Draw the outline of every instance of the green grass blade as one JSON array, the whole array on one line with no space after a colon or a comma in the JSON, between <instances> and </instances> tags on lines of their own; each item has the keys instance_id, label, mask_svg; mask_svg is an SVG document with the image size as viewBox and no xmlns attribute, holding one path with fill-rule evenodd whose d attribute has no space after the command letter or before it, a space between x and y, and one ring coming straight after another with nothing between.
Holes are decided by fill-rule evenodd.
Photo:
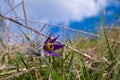
<instances>
[{"instance_id":1,"label":"green grass blade","mask_svg":"<svg viewBox=\"0 0 120 80\"><path fill-rule=\"evenodd\" d=\"M85 65L84 60L83 63L83 70L85 78L85 80L90 80L90 78L89 73Z\"/></svg>"},{"instance_id":2,"label":"green grass blade","mask_svg":"<svg viewBox=\"0 0 120 80\"><path fill-rule=\"evenodd\" d=\"M22 31L21 30L22 33L29 42L30 42L30 40L29 36Z\"/></svg>"},{"instance_id":3,"label":"green grass blade","mask_svg":"<svg viewBox=\"0 0 120 80\"><path fill-rule=\"evenodd\" d=\"M25 61L21 55L20 58L21 59L23 64L24 64L25 68L28 69L29 67L27 63Z\"/></svg>"},{"instance_id":4,"label":"green grass blade","mask_svg":"<svg viewBox=\"0 0 120 80\"><path fill-rule=\"evenodd\" d=\"M110 58L110 60L114 60L115 58L114 52L113 51L111 47L108 39L107 36L105 29L104 30L105 38L108 46Z\"/></svg>"},{"instance_id":5,"label":"green grass blade","mask_svg":"<svg viewBox=\"0 0 120 80\"><path fill-rule=\"evenodd\" d=\"M3 48L6 49L4 42L3 43L2 39L0 39L0 42Z\"/></svg>"},{"instance_id":6,"label":"green grass blade","mask_svg":"<svg viewBox=\"0 0 120 80\"><path fill-rule=\"evenodd\" d=\"M65 59L63 59L62 64L64 64L64 63L69 57L72 52L71 50L65 57Z\"/></svg>"},{"instance_id":7,"label":"green grass blade","mask_svg":"<svg viewBox=\"0 0 120 80\"><path fill-rule=\"evenodd\" d=\"M72 53L72 54L69 66L68 79L69 80L71 80L72 70L74 57L74 53Z\"/></svg>"},{"instance_id":8,"label":"green grass blade","mask_svg":"<svg viewBox=\"0 0 120 80\"><path fill-rule=\"evenodd\" d=\"M31 80L35 80L31 72L29 73L30 79Z\"/></svg>"},{"instance_id":9,"label":"green grass blade","mask_svg":"<svg viewBox=\"0 0 120 80\"><path fill-rule=\"evenodd\" d=\"M52 64L55 71L57 71L57 66L58 62L54 59L56 58L52 56L52 60L53 60Z\"/></svg>"},{"instance_id":10,"label":"green grass blade","mask_svg":"<svg viewBox=\"0 0 120 80\"><path fill-rule=\"evenodd\" d=\"M105 26L104 23L104 18L105 17L101 16L101 22L103 29L104 34L107 44L109 51L109 56L111 61L115 59L115 56L113 51L110 45L107 35L106 30L104 26Z\"/></svg>"},{"instance_id":11,"label":"green grass blade","mask_svg":"<svg viewBox=\"0 0 120 80\"><path fill-rule=\"evenodd\" d=\"M85 64L83 59L80 55L79 57L78 61L79 59L80 70L81 74L80 79L83 80L90 80L90 76L88 71L85 65Z\"/></svg>"},{"instance_id":12,"label":"green grass blade","mask_svg":"<svg viewBox=\"0 0 120 80\"><path fill-rule=\"evenodd\" d=\"M1 64L4 64L6 60L6 58L5 54L4 54L1 59L2 59L1 62Z\"/></svg>"},{"instance_id":13,"label":"green grass blade","mask_svg":"<svg viewBox=\"0 0 120 80\"><path fill-rule=\"evenodd\" d=\"M16 66L16 70L19 71L19 64L17 60L15 60Z\"/></svg>"}]
</instances>

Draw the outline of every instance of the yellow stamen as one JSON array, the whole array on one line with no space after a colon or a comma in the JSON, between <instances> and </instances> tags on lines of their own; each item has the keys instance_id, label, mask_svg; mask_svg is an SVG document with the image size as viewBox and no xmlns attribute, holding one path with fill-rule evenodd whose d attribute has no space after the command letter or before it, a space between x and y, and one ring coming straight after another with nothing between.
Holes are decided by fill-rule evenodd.
<instances>
[{"instance_id":1,"label":"yellow stamen","mask_svg":"<svg viewBox=\"0 0 120 80\"><path fill-rule=\"evenodd\" d=\"M47 42L45 46L45 49L48 51L52 51L54 48L53 44L49 42Z\"/></svg>"}]
</instances>

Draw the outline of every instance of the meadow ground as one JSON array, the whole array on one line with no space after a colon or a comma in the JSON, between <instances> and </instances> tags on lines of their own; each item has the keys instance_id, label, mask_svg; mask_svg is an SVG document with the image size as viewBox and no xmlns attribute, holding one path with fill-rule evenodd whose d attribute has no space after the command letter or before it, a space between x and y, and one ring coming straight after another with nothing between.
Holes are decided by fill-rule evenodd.
<instances>
[{"instance_id":1,"label":"meadow ground","mask_svg":"<svg viewBox=\"0 0 120 80\"><path fill-rule=\"evenodd\" d=\"M59 58L52 56L45 56L45 58L43 58L39 56L31 55L33 54L38 50L41 45L41 41L40 40L30 41L29 37L25 34L23 32L24 37L27 41L23 43L4 43L1 39L0 42L0 68L0 80L120 80L120 40L120 34L119 36L120 31L119 27L116 27L112 28L103 28L103 30L99 33L101 37L99 38L95 38L80 37L76 36L74 40L70 40L70 39L67 40L63 43L67 46L61 49L56 51L58 53L62 56Z\"/></svg>"}]
</instances>

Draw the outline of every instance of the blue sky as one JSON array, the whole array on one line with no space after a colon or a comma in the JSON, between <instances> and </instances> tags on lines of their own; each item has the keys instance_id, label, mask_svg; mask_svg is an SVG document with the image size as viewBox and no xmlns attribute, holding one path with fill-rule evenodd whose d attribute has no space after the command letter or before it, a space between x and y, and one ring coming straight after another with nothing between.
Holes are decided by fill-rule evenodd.
<instances>
[{"instance_id":1,"label":"blue sky","mask_svg":"<svg viewBox=\"0 0 120 80\"><path fill-rule=\"evenodd\" d=\"M99 28L101 23L100 22L100 18L101 14L99 14L93 17L87 18L86 18L83 20L79 22L80 21L76 22L74 21L70 23L72 29L73 28L77 28L81 30L83 30L89 32L98 31ZM118 16L120 13L120 5L119 7L115 5L111 5L107 7L106 6L105 11L108 13L104 15L105 20L105 24L106 26L110 26L110 27L115 24L119 24L118 23L117 19L118 21Z\"/></svg>"},{"instance_id":2,"label":"blue sky","mask_svg":"<svg viewBox=\"0 0 120 80\"><path fill-rule=\"evenodd\" d=\"M67 27L73 28L79 30L81 30L89 32L93 32L93 33L99 30L100 24L100 12L104 11L105 15L105 22L106 26L110 26L117 22L118 18L116 17L116 13L119 14L120 14L120 3L117 1L119 0L25 0L25 4L28 21L29 20L39 21L51 24L56 24L62 26L64 22ZM48 27L44 29L43 33L53 32L54 33L62 33L62 29L58 28L54 26L46 26ZM9 7L5 2L7 0L2 0L4 1L0 4L1 8L1 12L3 13L7 12L10 8ZM17 16L23 17L22 18L24 19L22 8L22 6L20 6L15 9ZM13 5L14 6L20 3L22 1L20 0L10 0ZM31 26L39 26L43 24L34 23L30 23ZM5 16L11 16L11 14L14 12L10 12L10 13ZM70 32L72 31L67 31L67 33ZM15 16L13 15L12 15L13 18Z\"/></svg>"}]
</instances>

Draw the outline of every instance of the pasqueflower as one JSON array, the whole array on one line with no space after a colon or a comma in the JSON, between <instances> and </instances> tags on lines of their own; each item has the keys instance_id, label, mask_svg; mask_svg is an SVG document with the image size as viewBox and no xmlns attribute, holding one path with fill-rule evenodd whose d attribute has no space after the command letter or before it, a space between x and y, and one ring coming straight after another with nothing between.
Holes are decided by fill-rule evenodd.
<instances>
[{"instance_id":1,"label":"pasqueflower","mask_svg":"<svg viewBox=\"0 0 120 80\"><path fill-rule=\"evenodd\" d=\"M51 34L44 43L43 46L43 48L44 50L47 55L51 55L56 57L60 57L60 55L54 51L64 47L66 45L62 44L59 44L54 42L58 39L59 35L55 38L53 39L51 39Z\"/></svg>"}]
</instances>

